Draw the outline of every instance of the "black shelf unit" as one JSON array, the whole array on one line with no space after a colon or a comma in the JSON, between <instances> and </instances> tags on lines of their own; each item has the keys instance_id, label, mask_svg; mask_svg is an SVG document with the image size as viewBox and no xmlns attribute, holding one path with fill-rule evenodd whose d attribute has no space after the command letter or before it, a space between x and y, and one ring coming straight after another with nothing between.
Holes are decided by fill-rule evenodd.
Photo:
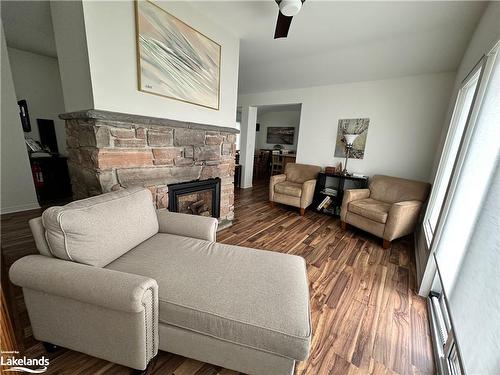
<instances>
[{"instance_id":1,"label":"black shelf unit","mask_svg":"<svg viewBox=\"0 0 500 375\"><path fill-rule=\"evenodd\" d=\"M62 156L42 156L36 157L30 154L30 163L33 170L37 169L41 175L38 182L35 182L35 186L38 202L43 206L47 206L56 204L71 202L72 194L72 190L66 157Z\"/></svg>"},{"instance_id":2,"label":"black shelf unit","mask_svg":"<svg viewBox=\"0 0 500 375\"><path fill-rule=\"evenodd\" d=\"M329 174L322 172L318 174L318 175L312 207L315 211L332 216L340 216L340 209L342 202L344 191L348 189L356 189L367 188L368 184L368 177L361 177L347 176L340 174ZM316 209L328 194L323 193L325 187L333 189L337 191L337 196L330 196L333 200L327 210L322 209L318 210Z\"/></svg>"}]
</instances>

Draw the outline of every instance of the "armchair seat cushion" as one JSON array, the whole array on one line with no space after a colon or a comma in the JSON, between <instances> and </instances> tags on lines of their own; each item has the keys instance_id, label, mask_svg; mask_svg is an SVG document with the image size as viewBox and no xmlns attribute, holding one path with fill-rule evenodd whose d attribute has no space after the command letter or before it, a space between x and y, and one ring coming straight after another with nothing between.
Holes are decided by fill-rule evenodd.
<instances>
[{"instance_id":1,"label":"armchair seat cushion","mask_svg":"<svg viewBox=\"0 0 500 375\"><path fill-rule=\"evenodd\" d=\"M359 215L380 223L384 224L386 223L391 206L391 204L380 201L371 198L367 198L350 202L348 207L348 211L352 212Z\"/></svg>"},{"instance_id":2,"label":"armchair seat cushion","mask_svg":"<svg viewBox=\"0 0 500 375\"><path fill-rule=\"evenodd\" d=\"M288 181L284 181L284 182L277 183L274 188L275 189L275 193L282 194L290 196L298 197L300 198L302 194L302 184Z\"/></svg>"},{"instance_id":3,"label":"armchair seat cushion","mask_svg":"<svg viewBox=\"0 0 500 375\"><path fill-rule=\"evenodd\" d=\"M307 357L310 343L311 333L308 296L308 287L305 263L302 258L285 254L227 245L191 238L159 233L144 242L110 264L105 268L151 277L157 281L159 294L159 323L171 325L229 342L266 351L297 360L301 360Z\"/></svg>"}]
</instances>

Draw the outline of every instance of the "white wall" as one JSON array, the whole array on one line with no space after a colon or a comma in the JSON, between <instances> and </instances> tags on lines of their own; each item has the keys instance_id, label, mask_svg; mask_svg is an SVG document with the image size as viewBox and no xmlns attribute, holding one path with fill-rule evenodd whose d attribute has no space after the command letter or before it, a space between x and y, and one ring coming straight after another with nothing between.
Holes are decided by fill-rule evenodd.
<instances>
[{"instance_id":1,"label":"white wall","mask_svg":"<svg viewBox=\"0 0 500 375\"><path fill-rule=\"evenodd\" d=\"M3 28L0 21L1 37L1 130L0 136L1 140L1 200L0 213L5 213L37 208L39 207L36 197L28 156L24 140L22 128L18 112L16 97L7 50Z\"/></svg>"},{"instance_id":2,"label":"white wall","mask_svg":"<svg viewBox=\"0 0 500 375\"><path fill-rule=\"evenodd\" d=\"M66 139L64 122L58 118L58 115L65 112L58 62L56 58L44 56L37 54L12 48L8 48L9 60L10 60L15 89L18 100L23 99L27 100L32 129L32 133L26 133L26 136L39 140L38 126L36 120L37 118L54 120L56 132L57 141L60 153L66 154Z\"/></svg>"},{"instance_id":3,"label":"white wall","mask_svg":"<svg viewBox=\"0 0 500 375\"><path fill-rule=\"evenodd\" d=\"M187 2L154 2L169 12L217 42L222 46L220 109L214 110L138 91L135 16L133 1L103 1L95 2L89 1L83 3L84 15L94 101L94 107L97 109L136 114L230 127L235 127L239 54L239 39L194 10Z\"/></svg>"},{"instance_id":4,"label":"white wall","mask_svg":"<svg viewBox=\"0 0 500 375\"><path fill-rule=\"evenodd\" d=\"M86 109L90 109L94 106L88 54L82 5L81 1L51 1L50 6L60 72L66 112L81 110ZM108 15L108 20L114 19Z\"/></svg>"},{"instance_id":5,"label":"white wall","mask_svg":"<svg viewBox=\"0 0 500 375\"><path fill-rule=\"evenodd\" d=\"M267 127L294 127L295 129L294 140L292 145L283 145L283 149L296 150L297 148L297 143L300 120L300 109L298 110L276 111L271 111L258 114L257 121L260 125L260 130L256 134L256 141L255 145L256 149L266 149L273 148L275 143L267 144Z\"/></svg>"},{"instance_id":6,"label":"white wall","mask_svg":"<svg viewBox=\"0 0 500 375\"><path fill-rule=\"evenodd\" d=\"M366 117L370 118L364 160L349 159L348 170L369 175L384 174L406 178L429 181L431 176L432 163L436 155L438 142L455 76L455 72L414 76L385 80L333 85L245 95L240 95L238 104L243 107L250 106L302 103L296 161L324 166L335 164L343 159L334 157L338 119Z\"/></svg>"},{"instance_id":7,"label":"white wall","mask_svg":"<svg viewBox=\"0 0 500 375\"><path fill-rule=\"evenodd\" d=\"M255 143L256 131L257 109L256 107L243 107L241 115L241 136L240 163L242 166L242 175L241 188L248 188L252 186L253 172Z\"/></svg>"}]
</instances>

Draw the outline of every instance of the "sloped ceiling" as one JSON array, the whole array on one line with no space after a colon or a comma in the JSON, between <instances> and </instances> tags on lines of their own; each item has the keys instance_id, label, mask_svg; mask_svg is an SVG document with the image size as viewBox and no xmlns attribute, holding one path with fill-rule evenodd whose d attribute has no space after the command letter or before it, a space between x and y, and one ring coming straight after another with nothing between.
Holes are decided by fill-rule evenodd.
<instances>
[{"instance_id":1,"label":"sloped ceiling","mask_svg":"<svg viewBox=\"0 0 500 375\"><path fill-rule=\"evenodd\" d=\"M5 32L7 46L52 57L56 57L57 55L52 23L49 1L1 1L1 11L2 21Z\"/></svg>"},{"instance_id":2,"label":"sloped ceiling","mask_svg":"<svg viewBox=\"0 0 500 375\"><path fill-rule=\"evenodd\" d=\"M206 1L191 2L194 7L241 38L240 53L239 93L247 93L348 82L383 79L403 76L456 70L474 30L486 6L485 2L430 1L414 2L336 2L307 0L299 14L293 20L288 38L274 40L273 35L278 10L274 0L261 1Z\"/></svg>"},{"instance_id":3,"label":"sloped ceiling","mask_svg":"<svg viewBox=\"0 0 500 375\"><path fill-rule=\"evenodd\" d=\"M288 38L274 40L273 35L278 9L274 0L260 1L190 1L194 10L200 12L240 38L239 93L250 93L339 83L382 79L421 74L456 70L474 30L486 6L486 2L471 1L373 2L336 2L307 0L299 14L293 20ZM1 1L2 18L8 46L50 56L57 56L48 1Z\"/></svg>"}]
</instances>

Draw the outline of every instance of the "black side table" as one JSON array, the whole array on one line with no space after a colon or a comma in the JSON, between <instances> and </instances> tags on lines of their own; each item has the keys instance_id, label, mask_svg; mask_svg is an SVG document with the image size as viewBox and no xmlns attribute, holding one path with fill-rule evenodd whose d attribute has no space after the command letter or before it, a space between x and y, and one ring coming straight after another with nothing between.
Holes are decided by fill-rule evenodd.
<instances>
[{"instance_id":1,"label":"black side table","mask_svg":"<svg viewBox=\"0 0 500 375\"><path fill-rule=\"evenodd\" d=\"M318 212L320 212L332 216L340 216L340 210L345 189L354 189L367 188L368 184L368 177L361 177L347 176L340 174L330 174L322 172L318 174L318 176L315 191L314 199L311 207ZM317 209L326 197L330 197L331 201L330 205L326 208Z\"/></svg>"}]
</instances>

